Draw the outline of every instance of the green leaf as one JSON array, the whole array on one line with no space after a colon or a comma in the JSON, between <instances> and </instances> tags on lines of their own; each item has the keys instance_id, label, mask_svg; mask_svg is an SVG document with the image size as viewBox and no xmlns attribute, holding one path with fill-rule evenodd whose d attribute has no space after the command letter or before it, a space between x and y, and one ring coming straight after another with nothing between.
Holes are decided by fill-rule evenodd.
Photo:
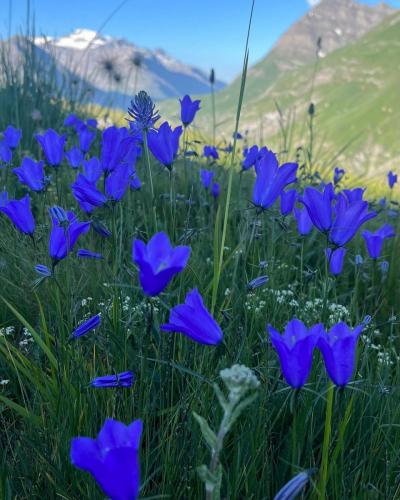
<instances>
[{"instance_id":1,"label":"green leaf","mask_svg":"<svg viewBox=\"0 0 400 500\"><path fill-rule=\"evenodd\" d=\"M217 445L217 438L215 434L209 426L206 420L195 412L193 412L193 415L196 420L199 424L202 434L205 440L211 449L215 450Z\"/></svg>"},{"instance_id":2,"label":"green leaf","mask_svg":"<svg viewBox=\"0 0 400 500\"><path fill-rule=\"evenodd\" d=\"M229 428L231 427L238 418L245 408L251 404L256 399L258 395L257 392L256 392L246 398L241 402L237 405L232 413L229 424Z\"/></svg>"},{"instance_id":3,"label":"green leaf","mask_svg":"<svg viewBox=\"0 0 400 500\"><path fill-rule=\"evenodd\" d=\"M0 395L0 402L1 402L10 409L14 411L22 417L27 419L31 421L35 426L41 426L41 420L38 416L33 414L27 410L27 409L20 405L14 402L8 398Z\"/></svg>"},{"instance_id":4,"label":"green leaf","mask_svg":"<svg viewBox=\"0 0 400 500\"><path fill-rule=\"evenodd\" d=\"M228 402L222 391L218 385L219 384L214 383L213 386L215 393L221 406L225 412L228 406Z\"/></svg>"}]
</instances>

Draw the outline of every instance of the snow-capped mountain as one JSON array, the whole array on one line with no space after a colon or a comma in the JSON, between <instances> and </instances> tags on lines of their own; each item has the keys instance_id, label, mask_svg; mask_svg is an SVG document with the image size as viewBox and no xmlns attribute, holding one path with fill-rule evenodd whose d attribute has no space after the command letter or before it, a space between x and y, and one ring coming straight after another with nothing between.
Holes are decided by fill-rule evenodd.
<instances>
[{"instance_id":1,"label":"snow-capped mountain","mask_svg":"<svg viewBox=\"0 0 400 500\"><path fill-rule=\"evenodd\" d=\"M79 86L86 94L92 103L125 109L133 95L139 90L144 89L156 100L179 97L185 94L204 94L210 92L209 75L197 68L185 64L160 49L152 50L139 47L126 40L103 35L88 29L78 29L67 35L56 38L41 36L34 39L35 50L40 58L55 66L60 78L66 88L71 82L75 87ZM15 55L25 46L16 36L13 41ZM217 80L215 88L220 89L225 85Z\"/></svg>"}]
</instances>

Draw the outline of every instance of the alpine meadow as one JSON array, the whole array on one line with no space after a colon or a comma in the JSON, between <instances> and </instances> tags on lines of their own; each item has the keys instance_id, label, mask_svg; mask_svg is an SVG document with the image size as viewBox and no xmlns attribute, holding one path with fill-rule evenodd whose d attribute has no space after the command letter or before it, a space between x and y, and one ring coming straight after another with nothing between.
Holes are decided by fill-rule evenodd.
<instances>
[{"instance_id":1,"label":"alpine meadow","mask_svg":"<svg viewBox=\"0 0 400 500\"><path fill-rule=\"evenodd\" d=\"M209 17L222 6L233 15L218 20L228 62L229 32L233 16L244 30L241 53L234 54L242 73L229 81L217 69L203 70L200 53L214 50L193 43L193 59L200 67L188 65L165 50L136 46L148 33L127 31L135 44L122 32L129 15L156 16L149 26L157 43L170 47L179 34L168 19L159 27L161 0L86 3L71 0L71 18L102 25L97 31L76 26L70 35L37 34L56 5L48 0L6 1L3 16L9 27L0 44L0 500L162 499L181 500L400 500L400 205L400 90L400 13L396 5L352 0L265 2L259 0L209 2L170 1L171 17L201 11ZM253 32L261 18L265 32L278 18L282 32L262 59L252 60ZM191 34L205 42L214 32L199 22ZM121 23L121 37L103 34L103 29L114 20ZM55 25L67 31L71 21L61 6ZM25 28L13 29L22 3ZM285 9L297 21L287 22Z\"/></svg>"}]
</instances>

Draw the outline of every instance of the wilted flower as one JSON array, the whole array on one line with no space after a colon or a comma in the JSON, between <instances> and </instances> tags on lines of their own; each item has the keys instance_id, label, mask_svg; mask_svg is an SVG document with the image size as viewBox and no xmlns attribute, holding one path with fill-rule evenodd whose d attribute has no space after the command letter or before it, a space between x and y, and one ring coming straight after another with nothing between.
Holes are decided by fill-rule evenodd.
<instances>
[{"instance_id":1,"label":"wilted flower","mask_svg":"<svg viewBox=\"0 0 400 500\"><path fill-rule=\"evenodd\" d=\"M180 101L181 109L181 121L186 128L194 119L195 115L200 108L200 100L196 100L192 101L189 95L185 95Z\"/></svg>"},{"instance_id":2,"label":"wilted flower","mask_svg":"<svg viewBox=\"0 0 400 500\"><path fill-rule=\"evenodd\" d=\"M204 148L203 153L204 157L209 158L214 158L215 160L219 159L219 155L217 150L216 148L212 146L206 145Z\"/></svg>"},{"instance_id":3,"label":"wilted flower","mask_svg":"<svg viewBox=\"0 0 400 500\"><path fill-rule=\"evenodd\" d=\"M24 158L20 167L14 168L13 171L17 176L19 181L23 184L28 186L32 191L40 191L44 189L45 185L44 175L44 171L43 167L44 163L43 161L37 162L29 158Z\"/></svg>"},{"instance_id":4,"label":"wilted flower","mask_svg":"<svg viewBox=\"0 0 400 500\"><path fill-rule=\"evenodd\" d=\"M211 183L212 180L215 174L211 171L205 169L201 169L200 171L200 175L201 181L204 187L207 189L210 187Z\"/></svg>"},{"instance_id":5,"label":"wilted flower","mask_svg":"<svg viewBox=\"0 0 400 500\"><path fill-rule=\"evenodd\" d=\"M78 338L84 335L94 329L98 327L101 323L101 318L99 314L97 314L80 324L71 334L71 338Z\"/></svg>"},{"instance_id":6,"label":"wilted flower","mask_svg":"<svg viewBox=\"0 0 400 500\"><path fill-rule=\"evenodd\" d=\"M28 194L20 200L12 200L8 201L4 204L0 203L0 209L14 224L22 233L27 234L32 236L34 232L35 228L35 221L31 212L30 199Z\"/></svg>"},{"instance_id":7,"label":"wilted flower","mask_svg":"<svg viewBox=\"0 0 400 500\"><path fill-rule=\"evenodd\" d=\"M387 174L388 176L388 183L391 190L397 182L397 174L396 174L391 171Z\"/></svg>"},{"instance_id":8,"label":"wilted flower","mask_svg":"<svg viewBox=\"0 0 400 500\"><path fill-rule=\"evenodd\" d=\"M83 258L93 259L100 260L104 258L101 253L96 253L86 249L78 249L77 254L78 257Z\"/></svg>"},{"instance_id":9,"label":"wilted flower","mask_svg":"<svg viewBox=\"0 0 400 500\"><path fill-rule=\"evenodd\" d=\"M121 422L107 418L96 440L86 437L77 437L72 439L71 448L71 461L74 466L87 471L94 477L106 496L114 500L136 500L139 494L140 478L139 449L142 427L142 420L135 420L127 427Z\"/></svg>"},{"instance_id":10,"label":"wilted flower","mask_svg":"<svg viewBox=\"0 0 400 500\"><path fill-rule=\"evenodd\" d=\"M309 376L311 369L314 349L323 330L322 324L317 324L308 329L299 319L293 319L287 324L283 336L270 325L268 327L272 343L279 356L283 375L287 383L295 389L301 388L306 382Z\"/></svg>"},{"instance_id":11,"label":"wilted flower","mask_svg":"<svg viewBox=\"0 0 400 500\"><path fill-rule=\"evenodd\" d=\"M42 135L37 134L35 137L41 146L46 158L48 163L52 166L59 166L63 159L64 153L65 136L63 135L60 136L57 132L50 128Z\"/></svg>"},{"instance_id":12,"label":"wilted flower","mask_svg":"<svg viewBox=\"0 0 400 500\"><path fill-rule=\"evenodd\" d=\"M79 148L75 147L74 147L65 153L65 155L71 167L75 169L79 168L83 160L84 156L84 155Z\"/></svg>"},{"instance_id":13,"label":"wilted flower","mask_svg":"<svg viewBox=\"0 0 400 500\"><path fill-rule=\"evenodd\" d=\"M148 145L150 150L157 160L170 170L179 150L179 140L182 133L182 126L178 126L173 131L168 122L164 122L159 128L158 131L154 130L150 130L148 133Z\"/></svg>"},{"instance_id":14,"label":"wilted flower","mask_svg":"<svg viewBox=\"0 0 400 500\"><path fill-rule=\"evenodd\" d=\"M134 379L134 374L130 371L126 371L115 375L111 375L98 377L91 381L90 386L97 388L107 388L122 387L127 388L131 387Z\"/></svg>"},{"instance_id":15,"label":"wilted flower","mask_svg":"<svg viewBox=\"0 0 400 500\"><path fill-rule=\"evenodd\" d=\"M52 216L52 229L50 234L49 247L49 253L54 262L58 262L66 257L70 251L72 251L80 235L87 233L90 227L91 222L80 222L72 212L67 212L67 223L61 222L56 218Z\"/></svg>"},{"instance_id":16,"label":"wilted flower","mask_svg":"<svg viewBox=\"0 0 400 500\"><path fill-rule=\"evenodd\" d=\"M204 305L202 298L196 287L186 295L185 303L174 307L170 312L169 322L160 326L162 330L182 333L198 343L209 345L215 345L222 342L223 334L221 329Z\"/></svg>"},{"instance_id":17,"label":"wilted flower","mask_svg":"<svg viewBox=\"0 0 400 500\"><path fill-rule=\"evenodd\" d=\"M262 286L269 280L268 276L264 275L265 276L260 276L250 281L247 285L247 289L249 290L253 290Z\"/></svg>"},{"instance_id":18,"label":"wilted flower","mask_svg":"<svg viewBox=\"0 0 400 500\"><path fill-rule=\"evenodd\" d=\"M296 181L297 163L286 163L280 167L276 155L271 151L269 151L260 158L255 167L256 171L256 179L253 190L253 202L255 206L266 209L272 206L283 191L286 186Z\"/></svg>"},{"instance_id":19,"label":"wilted flower","mask_svg":"<svg viewBox=\"0 0 400 500\"><path fill-rule=\"evenodd\" d=\"M141 129L146 131L152 129L155 123L161 117L155 109L155 105L149 95L144 91L140 91L134 98L131 102L131 106L128 110L128 114L134 119L137 124Z\"/></svg>"},{"instance_id":20,"label":"wilted flower","mask_svg":"<svg viewBox=\"0 0 400 500\"><path fill-rule=\"evenodd\" d=\"M325 250L327 260L328 258L329 268L330 272L334 275L338 275L342 273L344 259L346 252L346 248L337 248L333 250L330 247Z\"/></svg>"},{"instance_id":21,"label":"wilted flower","mask_svg":"<svg viewBox=\"0 0 400 500\"><path fill-rule=\"evenodd\" d=\"M39 264L35 266L35 271L40 275L44 277L49 277L53 274L52 273L48 267L44 265L40 264Z\"/></svg>"},{"instance_id":22,"label":"wilted flower","mask_svg":"<svg viewBox=\"0 0 400 500\"><path fill-rule=\"evenodd\" d=\"M284 192L281 193L281 198L280 209L282 216L286 216L292 213L297 197L297 193L296 189L289 189L288 191Z\"/></svg>"},{"instance_id":23,"label":"wilted flower","mask_svg":"<svg viewBox=\"0 0 400 500\"><path fill-rule=\"evenodd\" d=\"M385 224L373 233L370 231L366 230L361 233L365 241L367 249L369 254L372 259L378 259L381 253L384 240L395 236L395 232L394 227L388 224Z\"/></svg>"},{"instance_id":24,"label":"wilted flower","mask_svg":"<svg viewBox=\"0 0 400 500\"><path fill-rule=\"evenodd\" d=\"M308 470L310 471L301 472L295 476L275 495L274 500L294 500L308 483L311 476L315 471L314 469Z\"/></svg>"},{"instance_id":25,"label":"wilted flower","mask_svg":"<svg viewBox=\"0 0 400 500\"><path fill-rule=\"evenodd\" d=\"M174 276L185 268L190 255L190 247L186 246L178 246L172 249L168 236L163 232L159 232L153 236L147 244L140 240L136 239L133 242L132 260L139 268L139 279L145 295L155 296L162 292L167 286Z\"/></svg>"},{"instance_id":26,"label":"wilted flower","mask_svg":"<svg viewBox=\"0 0 400 500\"><path fill-rule=\"evenodd\" d=\"M359 336L363 328L362 324L351 330L345 323L341 322L333 326L329 332L322 332L318 340L317 347L321 352L324 359L326 369L330 378L337 386L342 387L346 385L350 380L354 370L356 345Z\"/></svg>"}]
</instances>

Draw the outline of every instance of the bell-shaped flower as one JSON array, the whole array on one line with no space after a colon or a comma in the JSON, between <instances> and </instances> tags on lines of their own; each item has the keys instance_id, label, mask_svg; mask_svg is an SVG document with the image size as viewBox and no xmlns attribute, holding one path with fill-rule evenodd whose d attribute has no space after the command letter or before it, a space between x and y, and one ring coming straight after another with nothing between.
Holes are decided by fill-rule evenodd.
<instances>
[{"instance_id":1,"label":"bell-shaped flower","mask_svg":"<svg viewBox=\"0 0 400 500\"><path fill-rule=\"evenodd\" d=\"M223 338L223 333L220 327L204 305L202 297L196 288L187 294L184 304L177 305L170 311L169 322L160 326L161 330L181 333L186 336L199 343L207 345L215 345L221 342Z\"/></svg>"},{"instance_id":2,"label":"bell-shaped flower","mask_svg":"<svg viewBox=\"0 0 400 500\"><path fill-rule=\"evenodd\" d=\"M219 196L220 192L220 187L218 183L216 182L214 182L211 189L211 194L216 200Z\"/></svg>"},{"instance_id":3,"label":"bell-shaped flower","mask_svg":"<svg viewBox=\"0 0 400 500\"><path fill-rule=\"evenodd\" d=\"M191 249L187 246L178 246L172 249L168 236L163 232L159 232L151 238L147 245L142 240L134 239L133 244L132 260L139 267L139 277L141 285L145 294L151 296L157 295L164 290L175 275L184 269L189 258Z\"/></svg>"},{"instance_id":4,"label":"bell-shaped flower","mask_svg":"<svg viewBox=\"0 0 400 500\"><path fill-rule=\"evenodd\" d=\"M293 388L298 389L302 387L307 381L311 370L314 350L319 338L323 331L323 324L317 324L308 329L299 319L293 319L287 325L282 335L269 324L268 328L270 335L271 341L278 354L283 375L287 383Z\"/></svg>"},{"instance_id":5,"label":"bell-shaped flower","mask_svg":"<svg viewBox=\"0 0 400 500\"><path fill-rule=\"evenodd\" d=\"M72 251L80 235L88 232L90 227L91 222L80 222L72 212L67 212L67 219L66 223L61 223L56 217L52 217L52 228L49 241L49 253L54 262L58 262L66 257L70 251Z\"/></svg>"},{"instance_id":6,"label":"bell-shaped flower","mask_svg":"<svg viewBox=\"0 0 400 500\"><path fill-rule=\"evenodd\" d=\"M181 109L181 121L185 127L192 123L197 112L200 108L200 100L196 100L192 101L189 95L185 95L180 101Z\"/></svg>"},{"instance_id":7,"label":"bell-shaped flower","mask_svg":"<svg viewBox=\"0 0 400 500\"><path fill-rule=\"evenodd\" d=\"M255 165L257 159L259 154L259 149L257 145L253 145L250 149L245 149L243 153L244 157L244 159L242 162L242 170L248 171L251 167Z\"/></svg>"},{"instance_id":8,"label":"bell-shaped flower","mask_svg":"<svg viewBox=\"0 0 400 500\"><path fill-rule=\"evenodd\" d=\"M272 206L283 191L286 186L296 181L297 163L287 163L279 167L278 161L275 154L271 151L269 151L260 158L255 167L256 171L256 179L253 190L253 202L255 206L266 209Z\"/></svg>"},{"instance_id":9,"label":"bell-shaped flower","mask_svg":"<svg viewBox=\"0 0 400 500\"><path fill-rule=\"evenodd\" d=\"M341 192L338 196L336 204L334 208L335 214L335 219L332 225L329 235L330 241L339 247L346 245L355 235L360 227L366 222L376 216L376 212L368 212L368 202L361 200L350 202Z\"/></svg>"},{"instance_id":10,"label":"bell-shaped flower","mask_svg":"<svg viewBox=\"0 0 400 500\"><path fill-rule=\"evenodd\" d=\"M176 127L173 131L168 122L164 122L159 128L158 131L154 130L150 130L148 133L148 145L150 150L156 159L162 164L169 169L171 169L179 148L179 140L182 133L182 126Z\"/></svg>"},{"instance_id":11,"label":"bell-shaped flower","mask_svg":"<svg viewBox=\"0 0 400 500\"><path fill-rule=\"evenodd\" d=\"M101 165L104 172L108 173L115 169L118 165L123 164L133 169L136 160L137 152L137 140L129 134L129 130L125 127L118 128L118 127L113 126L106 129L102 134Z\"/></svg>"},{"instance_id":12,"label":"bell-shaped flower","mask_svg":"<svg viewBox=\"0 0 400 500\"><path fill-rule=\"evenodd\" d=\"M105 187L106 195L113 201L120 201L124 195L130 183L132 173L128 166L123 164L119 164L107 177L105 183Z\"/></svg>"},{"instance_id":13,"label":"bell-shaped flower","mask_svg":"<svg viewBox=\"0 0 400 500\"><path fill-rule=\"evenodd\" d=\"M95 183L88 180L84 175L80 173L77 177L75 182L71 186L73 195L78 202L82 210L88 213L92 211L96 207L102 206L106 203L107 199L105 195L102 192L98 190Z\"/></svg>"},{"instance_id":14,"label":"bell-shaped flower","mask_svg":"<svg viewBox=\"0 0 400 500\"><path fill-rule=\"evenodd\" d=\"M363 324L358 326L352 330L343 322L333 325L329 332L325 332L319 337L317 345L322 354L327 372L332 381L339 387L345 386L350 380L354 371L356 346L358 338L363 328Z\"/></svg>"},{"instance_id":15,"label":"bell-shaped flower","mask_svg":"<svg viewBox=\"0 0 400 500\"><path fill-rule=\"evenodd\" d=\"M79 145L80 149L83 153L87 153L89 151L92 144L96 136L96 132L89 127L85 124L82 124L81 126L77 128L77 130L79 138Z\"/></svg>"},{"instance_id":16,"label":"bell-shaped flower","mask_svg":"<svg viewBox=\"0 0 400 500\"><path fill-rule=\"evenodd\" d=\"M281 196L280 209L282 216L286 216L292 213L297 197L297 193L296 189L289 189L288 191L284 192L281 193Z\"/></svg>"},{"instance_id":17,"label":"bell-shaped flower","mask_svg":"<svg viewBox=\"0 0 400 500\"><path fill-rule=\"evenodd\" d=\"M10 147L8 145L5 140L1 140L3 141L0 141L0 160L4 163L11 163L12 159L12 151Z\"/></svg>"},{"instance_id":18,"label":"bell-shaped flower","mask_svg":"<svg viewBox=\"0 0 400 500\"><path fill-rule=\"evenodd\" d=\"M20 142L22 135L22 130L18 129L11 125L9 125L3 133L3 139L10 149L16 149L18 146Z\"/></svg>"},{"instance_id":19,"label":"bell-shaped flower","mask_svg":"<svg viewBox=\"0 0 400 500\"><path fill-rule=\"evenodd\" d=\"M97 388L109 388L122 387L127 388L131 387L134 380L134 374L130 371L126 371L121 373L113 375L102 376L98 377L91 381L90 386Z\"/></svg>"},{"instance_id":20,"label":"bell-shaped flower","mask_svg":"<svg viewBox=\"0 0 400 500\"><path fill-rule=\"evenodd\" d=\"M297 229L300 235L304 236L307 235L311 232L313 225L311 218L309 216L308 211L305 207L301 209L294 207L294 214L297 224Z\"/></svg>"},{"instance_id":21,"label":"bell-shaped flower","mask_svg":"<svg viewBox=\"0 0 400 500\"><path fill-rule=\"evenodd\" d=\"M345 174L345 170L337 167L336 166L334 170L333 181L336 186L342 179Z\"/></svg>"},{"instance_id":22,"label":"bell-shaped flower","mask_svg":"<svg viewBox=\"0 0 400 500\"><path fill-rule=\"evenodd\" d=\"M137 191L141 189L142 185L142 183L140 179L136 173L135 172L131 178L130 187L133 191Z\"/></svg>"},{"instance_id":23,"label":"bell-shaped flower","mask_svg":"<svg viewBox=\"0 0 400 500\"><path fill-rule=\"evenodd\" d=\"M75 169L79 168L83 160L84 156L84 155L80 149L76 147L72 147L70 150L65 153L65 155L71 167Z\"/></svg>"},{"instance_id":24,"label":"bell-shaped flower","mask_svg":"<svg viewBox=\"0 0 400 500\"><path fill-rule=\"evenodd\" d=\"M23 159L21 166L13 169L13 171L17 176L20 183L25 185L29 187L32 191L40 191L45 188L44 169L44 161L36 162L30 158L27 157Z\"/></svg>"},{"instance_id":25,"label":"bell-shaped flower","mask_svg":"<svg viewBox=\"0 0 400 500\"><path fill-rule=\"evenodd\" d=\"M211 171L205 169L201 169L200 172L200 178L204 188L209 189L212 180L215 174Z\"/></svg>"},{"instance_id":26,"label":"bell-shaped flower","mask_svg":"<svg viewBox=\"0 0 400 500\"><path fill-rule=\"evenodd\" d=\"M322 193L318 190L312 187L307 187L304 191L304 193L300 200L303 203L307 210L310 218L315 227L321 232L325 232L329 231L332 225L332 202L335 196L332 184L327 184Z\"/></svg>"},{"instance_id":27,"label":"bell-shaped flower","mask_svg":"<svg viewBox=\"0 0 400 500\"><path fill-rule=\"evenodd\" d=\"M136 500L139 494L140 478L139 448L142 431L142 420L135 420L128 427L121 422L111 419L107 419L95 440L88 437L76 437L71 440L71 461L74 466L89 472L94 478L103 491L104 495L113 500Z\"/></svg>"},{"instance_id":28,"label":"bell-shaped flower","mask_svg":"<svg viewBox=\"0 0 400 500\"><path fill-rule=\"evenodd\" d=\"M397 174L396 174L391 171L387 174L388 178L388 183L391 190L397 182Z\"/></svg>"},{"instance_id":29,"label":"bell-shaped flower","mask_svg":"<svg viewBox=\"0 0 400 500\"><path fill-rule=\"evenodd\" d=\"M356 201L360 201L363 200L363 196L365 191L365 188L354 188L352 189L345 189L342 191L343 193L346 197L349 202L352 203Z\"/></svg>"},{"instance_id":30,"label":"bell-shaped flower","mask_svg":"<svg viewBox=\"0 0 400 500\"><path fill-rule=\"evenodd\" d=\"M17 228L21 232L32 236L34 232L35 228L35 221L33 217L31 209L30 198L28 194L21 199L17 200L11 200L0 204L0 211L4 213L13 223Z\"/></svg>"},{"instance_id":31,"label":"bell-shaped flower","mask_svg":"<svg viewBox=\"0 0 400 500\"><path fill-rule=\"evenodd\" d=\"M219 155L217 150L216 148L212 146L207 145L205 146L204 147L203 154L205 158L212 158L216 160L219 159Z\"/></svg>"},{"instance_id":32,"label":"bell-shaped flower","mask_svg":"<svg viewBox=\"0 0 400 500\"><path fill-rule=\"evenodd\" d=\"M328 260L329 268L330 272L334 275L340 275L343 269L344 258L346 253L346 248L337 248L333 250L330 247L325 250L326 257Z\"/></svg>"},{"instance_id":33,"label":"bell-shaped flower","mask_svg":"<svg viewBox=\"0 0 400 500\"><path fill-rule=\"evenodd\" d=\"M64 153L64 145L66 139L64 135L60 135L54 130L50 128L42 135L37 134L35 137L39 143L45 155L47 161L50 165L55 167L60 165L63 159Z\"/></svg>"},{"instance_id":34,"label":"bell-shaped flower","mask_svg":"<svg viewBox=\"0 0 400 500\"><path fill-rule=\"evenodd\" d=\"M372 259L377 259L380 257L384 240L395 236L395 232L394 227L389 224L385 224L373 233L370 231L366 230L361 233L365 241L366 246L369 254Z\"/></svg>"},{"instance_id":35,"label":"bell-shaped flower","mask_svg":"<svg viewBox=\"0 0 400 500\"><path fill-rule=\"evenodd\" d=\"M96 184L97 182L103 174L103 172L99 159L95 157L93 157L88 160L84 160L83 163L83 170L85 178L92 183Z\"/></svg>"}]
</instances>

